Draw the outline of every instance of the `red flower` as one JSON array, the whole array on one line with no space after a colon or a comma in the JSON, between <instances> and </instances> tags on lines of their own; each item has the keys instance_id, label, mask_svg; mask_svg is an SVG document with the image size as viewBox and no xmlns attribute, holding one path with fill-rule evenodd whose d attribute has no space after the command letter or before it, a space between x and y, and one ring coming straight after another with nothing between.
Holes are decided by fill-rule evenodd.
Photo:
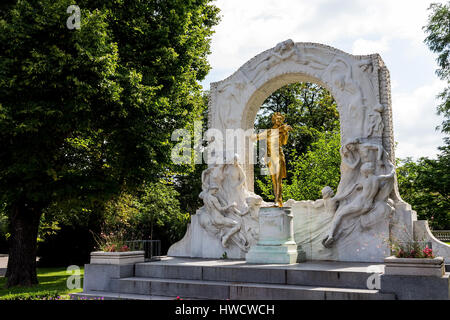
<instances>
[{"instance_id":1,"label":"red flower","mask_svg":"<svg viewBox=\"0 0 450 320\"><path fill-rule=\"evenodd\" d=\"M431 248L427 248L429 247L427 245L426 247L423 251L424 255L429 258L433 258L433 252Z\"/></svg>"}]
</instances>

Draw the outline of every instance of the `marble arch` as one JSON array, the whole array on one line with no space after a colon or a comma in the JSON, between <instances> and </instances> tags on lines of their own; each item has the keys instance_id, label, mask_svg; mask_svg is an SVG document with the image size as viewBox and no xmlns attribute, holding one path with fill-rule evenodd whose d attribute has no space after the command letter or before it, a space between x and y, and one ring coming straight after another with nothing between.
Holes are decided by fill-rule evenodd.
<instances>
[{"instance_id":1,"label":"marble arch","mask_svg":"<svg viewBox=\"0 0 450 320\"><path fill-rule=\"evenodd\" d=\"M391 161L395 160L392 121L392 112L390 94L389 72L381 58L378 54L362 56L355 56L325 45L314 43L295 43L291 40L287 40L270 49L259 54L240 67L234 74L222 81L211 83L208 127L222 130L234 128L249 129L253 128L255 117L263 101L275 90L289 83L309 81L320 85L328 89L336 99L340 114L341 128L341 143L357 138L367 141L376 141L381 144L389 155ZM247 183L248 187L253 189L253 172L250 167L246 165Z\"/></svg>"},{"instance_id":2,"label":"marble arch","mask_svg":"<svg viewBox=\"0 0 450 320\"><path fill-rule=\"evenodd\" d=\"M341 126L341 180L336 192L333 212L329 212L328 196L315 201L296 201L290 198L285 205L293 208L295 229L295 243L306 252L306 259L315 260L359 261L381 261L390 254L389 240L412 240L416 213L400 198L395 175L395 161L389 72L379 54L356 56L325 45L314 43L295 43L288 39L259 54L247 62L228 78L211 84L208 112L208 127L220 130L225 135L226 129L252 129L256 115L263 101L275 90L289 83L306 81L318 84L328 89L337 102ZM202 173L203 190L200 197L206 204L196 212L184 238L170 248L168 255L213 258L218 258L226 251L229 258L244 258L249 249L258 239L258 212L260 207L265 205L261 198L253 192L253 167L245 156L238 162L219 165L212 164ZM366 199L360 188L365 182L365 172L373 166L372 176L377 179L375 192ZM370 190L371 186L365 185L362 189ZM359 184L360 192L353 192ZM335 238L331 242L325 240Z\"/></svg>"}]
</instances>

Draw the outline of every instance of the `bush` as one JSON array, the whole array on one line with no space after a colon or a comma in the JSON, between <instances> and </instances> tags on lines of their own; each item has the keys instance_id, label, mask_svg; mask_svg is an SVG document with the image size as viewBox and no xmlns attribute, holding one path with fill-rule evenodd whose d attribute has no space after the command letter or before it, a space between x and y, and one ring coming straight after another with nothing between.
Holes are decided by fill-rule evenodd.
<instances>
[{"instance_id":1,"label":"bush","mask_svg":"<svg viewBox=\"0 0 450 320\"><path fill-rule=\"evenodd\" d=\"M40 236L43 240L38 244L39 267L55 267L71 265L82 265L90 261L90 252L97 250L105 250L105 247L99 246L98 240L102 231L104 235L120 234L122 242L128 240L146 240L150 239L161 240L161 253L165 254L170 246L184 235L190 215L180 210L179 195L173 185L165 181L144 185L138 194L124 193L93 210L74 202L56 204L47 210L41 223ZM58 219L58 226L49 225L46 220Z\"/></svg>"},{"instance_id":2,"label":"bush","mask_svg":"<svg viewBox=\"0 0 450 320\"><path fill-rule=\"evenodd\" d=\"M27 293L6 295L0 298L0 300L67 300L67 297L63 297L56 291L45 291L43 292Z\"/></svg>"},{"instance_id":3,"label":"bush","mask_svg":"<svg viewBox=\"0 0 450 320\"><path fill-rule=\"evenodd\" d=\"M433 249L429 248L428 243L424 242L416 241L401 243L395 243L391 245L391 249L395 257L400 258L430 258L430 259L434 258Z\"/></svg>"},{"instance_id":4,"label":"bush","mask_svg":"<svg viewBox=\"0 0 450 320\"><path fill-rule=\"evenodd\" d=\"M95 249L95 241L93 236L88 227L82 226L65 226L63 225L59 231L54 234L47 236L45 240L38 245L39 267L58 267L72 265L83 265L90 262L90 253Z\"/></svg>"}]
</instances>

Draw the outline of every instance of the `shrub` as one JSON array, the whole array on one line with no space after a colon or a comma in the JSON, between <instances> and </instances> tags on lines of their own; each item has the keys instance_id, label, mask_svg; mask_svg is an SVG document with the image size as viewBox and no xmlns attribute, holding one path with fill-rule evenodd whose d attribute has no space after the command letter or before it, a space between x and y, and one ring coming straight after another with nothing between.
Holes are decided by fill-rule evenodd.
<instances>
[{"instance_id":1,"label":"shrub","mask_svg":"<svg viewBox=\"0 0 450 320\"><path fill-rule=\"evenodd\" d=\"M392 245L392 251L395 257L400 258L430 258L430 259L434 258L433 250L429 246L428 242L416 241L409 242L404 242L396 243Z\"/></svg>"}]
</instances>

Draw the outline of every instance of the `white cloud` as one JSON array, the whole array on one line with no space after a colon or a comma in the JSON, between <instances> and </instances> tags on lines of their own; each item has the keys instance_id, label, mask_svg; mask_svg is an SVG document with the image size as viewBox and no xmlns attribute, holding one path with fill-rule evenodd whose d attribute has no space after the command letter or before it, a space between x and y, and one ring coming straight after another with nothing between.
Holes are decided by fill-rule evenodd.
<instances>
[{"instance_id":1,"label":"white cloud","mask_svg":"<svg viewBox=\"0 0 450 320\"><path fill-rule=\"evenodd\" d=\"M210 82L222 80L231 74L252 57L286 39L291 39L297 42L314 42L323 43L354 54L380 53L391 71L392 90L393 94L394 126L395 139L398 143L397 157L435 156L437 151L436 147L442 144L442 135L433 129L442 122L435 112L437 103L434 98L438 92L440 84L431 70L437 69L432 56L423 42L425 35L422 28L427 22L428 13L427 9L432 2L446 2L433 0L313 0L219 0L215 3L221 10L222 20L216 28L212 43L212 53L209 59L213 69L202 84L208 90Z\"/></svg>"},{"instance_id":2,"label":"white cloud","mask_svg":"<svg viewBox=\"0 0 450 320\"><path fill-rule=\"evenodd\" d=\"M427 8L433 0L376 0L368 2L367 0L316 0L312 1L300 0L217 0L217 6L221 9L222 21L216 28L216 33L213 37L211 63L214 68L233 71L252 57L262 51L274 46L279 42L291 38L295 41L308 42L318 42L331 45L335 45L341 42L351 40L373 45L378 41L373 39L383 39L374 49L387 49L387 35L393 40L400 38L407 39L421 45L424 37L422 27L427 22ZM350 47L340 49L351 51Z\"/></svg>"},{"instance_id":3,"label":"white cloud","mask_svg":"<svg viewBox=\"0 0 450 320\"><path fill-rule=\"evenodd\" d=\"M352 54L357 55L364 55L368 54L377 53L381 55L384 53L388 52L390 48L389 45L389 41L387 37L383 37L382 39L378 40L368 40L360 38L356 40L353 44L352 50Z\"/></svg>"},{"instance_id":4,"label":"white cloud","mask_svg":"<svg viewBox=\"0 0 450 320\"><path fill-rule=\"evenodd\" d=\"M218 0L217 5L221 8L222 19L220 23L216 28L212 43L212 53L210 60L212 67L222 70L229 70L230 74L244 63L258 53L274 46L279 42L291 38L297 42L300 38L295 31L299 20L315 16L314 7L310 1L300 1L288 0L278 1L268 0L256 1Z\"/></svg>"},{"instance_id":5,"label":"white cloud","mask_svg":"<svg viewBox=\"0 0 450 320\"><path fill-rule=\"evenodd\" d=\"M436 96L443 88L443 82L436 80L428 85L418 88L412 92L394 92L392 100L394 129L394 139L398 144L396 152L396 157L401 158L410 157L417 158L422 156L435 157L438 151L437 147L443 144L441 133L435 130L436 126L441 125L443 117L436 115L436 107L438 103Z\"/></svg>"}]
</instances>

